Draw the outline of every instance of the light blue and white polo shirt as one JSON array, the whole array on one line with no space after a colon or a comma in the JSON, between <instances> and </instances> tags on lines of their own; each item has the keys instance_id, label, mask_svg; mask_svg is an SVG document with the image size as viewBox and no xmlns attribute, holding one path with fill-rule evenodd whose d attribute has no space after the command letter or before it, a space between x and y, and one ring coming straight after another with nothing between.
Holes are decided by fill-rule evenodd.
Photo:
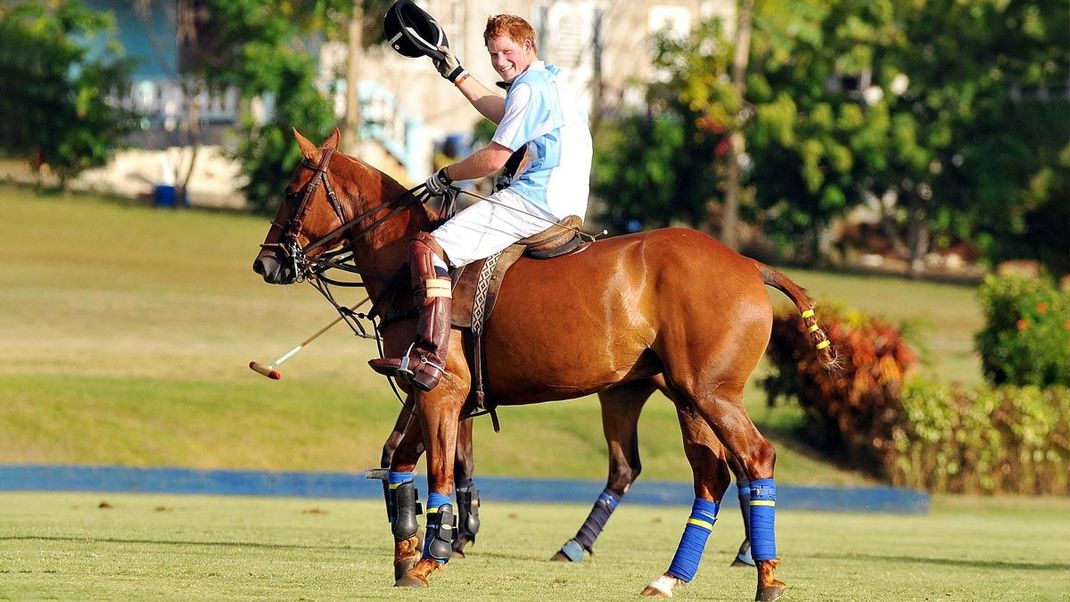
<instances>
[{"instance_id":1,"label":"light blue and white polo shirt","mask_svg":"<svg viewBox=\"0 0 1070 602\"><path fill-rule=\"evenodd\" d=\"M587 113L568 89L558 67L537 60L511 84L506 97L505 114L491 140L515 152L526 145L529 161L525 169L514 178L508 189L561 219L570 215L585 217L589 193L589 182L593 152Z\"/></svg>"}]
</instances>

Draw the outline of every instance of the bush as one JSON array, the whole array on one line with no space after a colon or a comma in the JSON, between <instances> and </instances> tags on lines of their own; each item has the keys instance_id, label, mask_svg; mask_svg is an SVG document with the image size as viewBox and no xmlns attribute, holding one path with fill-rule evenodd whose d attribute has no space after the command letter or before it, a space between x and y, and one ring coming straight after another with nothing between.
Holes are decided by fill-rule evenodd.
<instances>
[{"instance_id":1,"label":"bush","mask_svg":"<svg viewBox=\"0 0 1070 602\"><path fill-rule=\"evenodd\" d=\"M819 362L801 317L797 313L775 316L768 355L775 370L762 382L772 404L780 397L796 398L804 410L808 425L808 436L823 449L871 473L879 474L887 454L892 452L892 432L901 415L900 394L904 379L917 365L917 356L909 347L898 329L883 321L857 311L826 309L818 314L819 322L836 348L840 364L837 371L828 371Z\"/></svg>"},{"instance_id":2,"label":"bush","mask_svg":"<svg viewBox=\"0 0 1070 602\"><path fill-rule=\"evenodd\" d=\"M914 380L904 389L902 400L904 415L894 432L895 461L885 466L893 484L954 493L1070 494L1070 389L1063 387L1040 388L1035 386L973 389Z\"/></svg>"},{"instance_id":3,"label":"bush","mask_svg":"<svg viewBox=\"0 0 1070 602\"><path fill-rule=\"evenodd\" d=\"M80 0L56 3L17 3L13 6L0 6L0 89L0 150L27 159L36 169L47 163L64 186L84 169L105 164L112 151L135 125L134 114L113 104L108 98L111 92L125 89L134 64L131 60L121 58L116 44L104 37L112 28L112 17L106 13L91 11ZM91 42L99 36L106 42L95 48Z\"/></svg>"},{"instance_id":4,"label":"bush","mask_svg":"<svg viewBox=\"0 0 1070 602\"><path fill-rule=\"evenodd\" d=\"M1018 276L988 276L979 290L979 296L986 319L986 326L976 337L976 347L981 356L983 374L992 384L1032 385L1041 386L1056 385L1070 386L1070 293L1058 291L1049 279L1029 279Z\"/></svg>"}]
</instances>

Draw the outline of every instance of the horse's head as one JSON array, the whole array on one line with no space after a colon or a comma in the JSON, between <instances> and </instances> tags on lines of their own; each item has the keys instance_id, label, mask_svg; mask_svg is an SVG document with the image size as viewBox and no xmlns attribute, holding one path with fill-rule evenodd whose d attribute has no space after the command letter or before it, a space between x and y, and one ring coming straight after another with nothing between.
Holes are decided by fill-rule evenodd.
<instances>
[{"instance_id":1,"label":"horse's head","mask_svg":"<svg viewBox=\"0 0 1070 602\"><path fill-rule=\"evenodd\" d=\"M337 128L319 148L294 129L294 133L304 159L294 171L285 191L285 198L253 264L253 270L271 284L291 284L300 278L306 254L311 257L321 253L336 241L325 244L316 243L334 231L346 221L347 216L331 181L335 176L329 174L331 160L338 146L340 135ZM314 243L319 245L315 248L309 248Z\"/></svg>"}]
</instances>

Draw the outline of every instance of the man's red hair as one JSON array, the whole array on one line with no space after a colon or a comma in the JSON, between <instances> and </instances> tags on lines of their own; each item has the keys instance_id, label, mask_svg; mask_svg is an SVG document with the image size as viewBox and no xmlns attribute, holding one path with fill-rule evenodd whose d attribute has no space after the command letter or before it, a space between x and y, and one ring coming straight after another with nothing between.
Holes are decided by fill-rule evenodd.
<instances>
[{"instance_id":1,"label":"man's red hair","mask_svg":"<svg viewBox=\"0 0 1070 602\"><path fill-rule=\"evenodd\" d=\"M519 16L503 14L489 17L484 33L485 44L494 37L507 36L519 45L523 45L524 41L530 42L533 52L537 52L537 45L533 28L528 22Z\"/></svg>"}]
</instances>

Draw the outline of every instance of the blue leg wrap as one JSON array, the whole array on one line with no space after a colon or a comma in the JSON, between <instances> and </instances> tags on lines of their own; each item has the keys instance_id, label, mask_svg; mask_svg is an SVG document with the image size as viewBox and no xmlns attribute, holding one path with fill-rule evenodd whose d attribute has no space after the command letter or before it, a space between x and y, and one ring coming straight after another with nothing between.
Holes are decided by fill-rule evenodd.
<instances>
[{"instance_id":1,"label":"blue leg wrap","mask_svg":"<svg viewBox=\"0 0 1070 602\"><path fill-rule=\"evenodd\" d=\"M737 482L738 498L743 519L746 534L749 538L751 512L750 503L751 499L750 488L750 482L745 480L741 480Z\"/></svg>"},{"instance_id":2,"label":"blue leg wrap","mask_svg":"<svg viewBox=\"0 0 1070 602\"><path fill-rule=\"evenodd\" d=\"M414 472L400 472L388 471L388 483L391 485L397 485L412 481L414 480Z\"/></svg>"},{"instance_id":3,"label":"blue leg wrap","mask_svg":"<svg viewBox=\"0 0 1070 602\"><path fill-rule=\"evenodd\" d=\"M751 545L752 556L755 561L771 560L777 557L775 537L775 511L776 489L774 478L754 480L750 483Z\"/></svg>"},{"instance_id":4,"label":"blue leg wrap","mask_svg":"<svg viewBox=\"0 0 1070 602\"><path fill-rule=\"evenodd\" d=\"M587 518L577 533L576 537L572 540L579 544L583 549L592 550L594 543L620 501L611 491L605 489L599 496ZM582 561L582 552L579 557Z\"/></svg>"},{"instance_id":5,"label":"blue leg wrap","mask_svg":"<svg viewBox=\"0 0 1070 602\"><path fill-rule=\"evenodd\" d=\"M693 506L676 553L667 572L671 575L685 582L690 582L697 571L705 545L716 521L719 508L718 502L696 499Z\"/></svg>"},{"instance_id":6,"label":"blue leg wrap","mask_svg":"<svg viewBox=\"0 0 1070 602\"><path fill-rule=\"evenodd\" d=\"M437 509L441 506L447 504L451 504L451 500L449 496L435 492L431 492L428 494L427 505L428 509Z\"/></svg>"}]
</instances>

